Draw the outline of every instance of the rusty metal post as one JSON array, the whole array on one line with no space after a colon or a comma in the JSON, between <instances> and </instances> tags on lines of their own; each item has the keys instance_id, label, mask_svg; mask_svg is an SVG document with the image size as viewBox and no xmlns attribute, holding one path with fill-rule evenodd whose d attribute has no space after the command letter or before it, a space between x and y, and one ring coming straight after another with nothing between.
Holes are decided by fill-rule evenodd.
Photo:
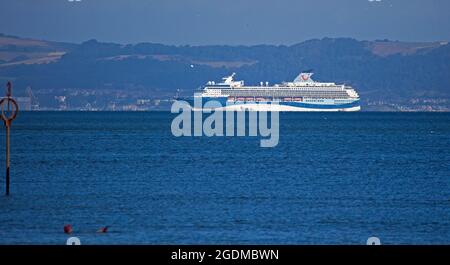
<instances>
[{"instance_id":1,"label":"rusty metal post","mask_svg":"<svg viewBox=\"0 0 450 265\"><path fill-rule=\"evenodd\" d=\"M17 102L12 98L12 85L9 81L7 84L6 97L0 100L1 118L4 122L6 129L6 196L9 196L10 192L10 129L12 121L15 119L19 110ZM6 113L5 112L5 103L7 104Z\"/></svg>"},{"instance_id":2,"label":"rusty metal post","mask_svg":"<svg viewBox=\"0 0 450 265\"><path fill-rule=\"evenodd\" d=\"M7 125L6 128L6 196L9 196L10 190L10 126Z\"/></svg>"}]
</instances>

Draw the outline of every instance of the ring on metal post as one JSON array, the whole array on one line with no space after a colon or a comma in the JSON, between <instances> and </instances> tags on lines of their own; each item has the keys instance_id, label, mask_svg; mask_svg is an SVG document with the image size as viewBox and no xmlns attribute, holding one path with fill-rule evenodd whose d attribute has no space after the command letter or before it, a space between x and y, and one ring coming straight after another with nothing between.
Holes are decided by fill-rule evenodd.
<instances>
[{"instance_id":1,"label":"ring on metal post","mask_svg":"<svg viewBox=\"0 0 450 265\"><path fill-rule=\"evenodd\" d=\"M15 119L19 110L19 108L17 102L13 99L8 97L0 100L1 114L1 118L6 124L6 122L10 122ZM6 113L5 114L5 105L6 103L11 104L12 108L11 110L6 110L6 111L10 112L8 117Z\"/></svg>"}]
</instances>

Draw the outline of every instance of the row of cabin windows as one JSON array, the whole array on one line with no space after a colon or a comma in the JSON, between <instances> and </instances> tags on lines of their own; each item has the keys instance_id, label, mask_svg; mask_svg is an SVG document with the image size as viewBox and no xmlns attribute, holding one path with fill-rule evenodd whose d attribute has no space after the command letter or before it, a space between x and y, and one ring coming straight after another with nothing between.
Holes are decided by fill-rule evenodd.
<instances>
[{"instance_id":1,"label":"row of cabin windows","mask_svg":"<svg viewBox=\"0 0 450 265\"><path fill-rule=\"evenodd\" d=\"M277 91L285 89L283 90L293 91L291 90L300 91L316 91L321 90L317 87L318 88L289 88L284 87L280 88L270 89L264 88L246 89L210 89L208 90L213 90L232 91L237 91L235 90L244 91L249 91L266 90L264 91L271 90ZM344 91L344 89L340 88L330 89L332 88L326 88L327 91Z\"/></svg>"}]
</instances>

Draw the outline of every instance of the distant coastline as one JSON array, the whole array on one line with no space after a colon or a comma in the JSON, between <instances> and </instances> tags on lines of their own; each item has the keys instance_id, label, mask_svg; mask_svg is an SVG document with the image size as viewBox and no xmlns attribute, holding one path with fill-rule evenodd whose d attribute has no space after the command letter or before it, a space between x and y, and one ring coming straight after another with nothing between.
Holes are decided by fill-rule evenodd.
<instances>
[{"instance_id":1,"label":"distant coastline","mask_svg":"<svg viewBox=\"0 0 450 265\"><path fill-rule=\"evenodd\" d=\"M0 84L13 80L14 91L22 110L105 110L109 111L158 110L170 110L170 100L177 95L189 96L208 80L220 78L233 72L240 78L255 84L262 82L277 83L295 78L299 69L314 69L318 81L332 80L355 87L360 92L362 111L411 111L450 112L450 46L447 41L425 42L404 42L384 40L363 41L347 38L330 38L316 39L289 46L262 45L250 46L231 46L221 45L199 46L177 46L149 43L126 45L100 42L92 40L77 44L28 39L0 34Z\"/></svg>"}]
</instances>

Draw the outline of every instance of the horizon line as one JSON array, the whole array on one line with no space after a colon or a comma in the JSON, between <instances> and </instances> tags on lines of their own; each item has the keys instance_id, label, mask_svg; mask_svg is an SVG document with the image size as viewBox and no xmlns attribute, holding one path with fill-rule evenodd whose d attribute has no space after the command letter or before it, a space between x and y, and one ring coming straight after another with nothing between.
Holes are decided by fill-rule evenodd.
<instances>
[{"instance_id":1,"label":"horizon line","mask_svg":"<svg viewBox=\"0 0 450 265\"><path fill-rule=\"evenodd\" d=\"M23 36L0 32L0 37L5 37L16 38L26 40L33 40L58 43L78 45L91 41L96 41L99 43L111 44L126 45L151 44L159 44L167 46L183 47L184 46L196 47L215 46L230 46L237 47L242 46L246 47L259 46L284 46L288 47L303 43L310 41L330 39L334 40L339 39L345 39L354 40L360 42L387 42L410 43L449 43L449 40L420 41L416 41L396 40L386 38L382 39L374 39L370 40L366 39L360 39L353 37L344 36L336 37L329 37L313 38L288 44L265 43L245 44L203 44L192 44L187 43L185 44L181 44L158 42L148 41L134 42L130 42L126 43L113 41L104 40L100 40L96 38L90 38L80 42L65 41L61 40L47 39L35 37Z\"/></svg>"}]
</instances>

